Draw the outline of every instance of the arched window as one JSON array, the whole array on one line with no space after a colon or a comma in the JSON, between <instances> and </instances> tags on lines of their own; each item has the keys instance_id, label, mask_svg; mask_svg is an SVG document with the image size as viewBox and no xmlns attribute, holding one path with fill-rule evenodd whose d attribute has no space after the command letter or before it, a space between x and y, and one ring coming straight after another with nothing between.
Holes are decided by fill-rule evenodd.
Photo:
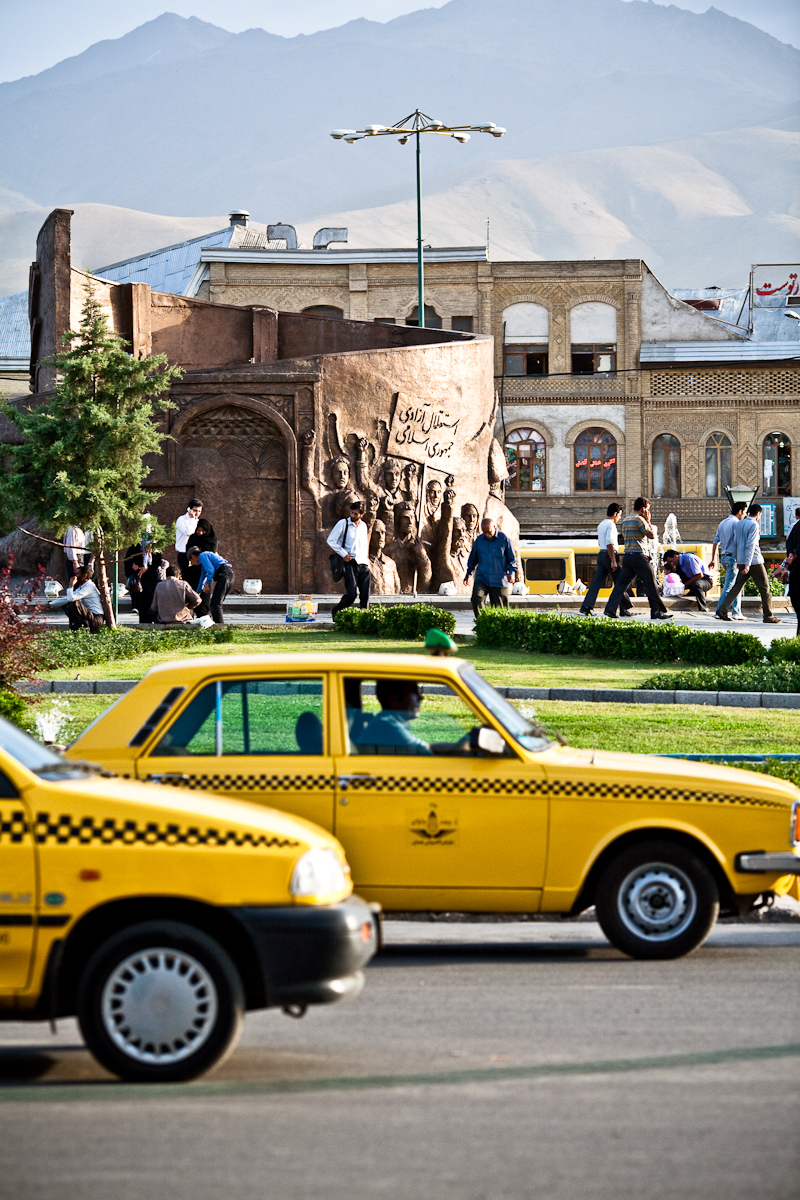
<instances>
[{"instance_id":1,"label":"arched window","mask_svg":"<svg viewBox=\"0 0 800 1200\"><path fill-rule=\"evenodd\" d=\"M653 496L659 498L677 498L681 496L680 477L681 455L680 443L676 437L665 433L655 439L652 450L652 488Z\"/></svg>"},{"instance_id":2,"label":"arched window","mask_svg":"<svg viewBox=\"0 0 800 1200\"><path fill-rule=\"evenodd\" d=\"M549 310L544 306L528 302L509 305L502 312L504 336L504 375L548 375Z\"/></svg>"},{"instance_id":3,"label":"arched window","mask_svg":"<svg viewBox=\"0 0 800 1200\"><path fill-rule=\"evenodd\" d=\"M425 327L435 329L442 329L442 318L431 305L424 304L425 323ZM418 326L419 322L419 312L418 305L415 305L406 319L405 324L408 326Z\"/></svg>"},{"instance_id":4,"label":"arched window","mask_svg":"<svg viewBox=\"0 0 800 1200\"><path fill-rule=\"evenodd\" d=\"M546 489L546 449L544 439L537 431L527 428L513 430L507 437L505 445L506 461L509 476L506 487L516 490L542 492Z\"/></svg>"},{"instance_id":5,"label":"arched window","mask_svg":"<svg viewBox=\"0 0 800 1200\"><path fill-rule=\"evenodd\" d=\"M583 430L578 436L574 445L574 486L576 492L587 491L596 491L617 492L617 443L612 434L599 426Z\"/></svg>"},{"instance_id":6,"label":"arched window","mask_svg":"<svg viewBox=\"0 0 800 1200\"><path fill-rule=\"evenodd\" d=\"M332 319L343 319L344 314L342 309L335 306L327 305L313 305L301 310L306 314Z\"/></svg>"},{"instance_id":7,"label":"arched window","mask_svg":"<svg viewBox=\"0 0 800 1200\"><path fill-rule=\"evenodd\" d=\"M724 495L724 488L731 484L731 443L729 438L721 432L714 432L706 439L705 454L705 493L707 497L719 497Z\"/></svg>"},{"instance_id":8,"label":"arched window","mask_svg":"<svg viewBox=\"0 0 800 1200\"><path fill-rule=\"evenodd\" d=\"M789 439L784 433L774 432L766 436L763 443L763 492L764 496L791 495L791 444Z\"/></svg>"}]
</instances>

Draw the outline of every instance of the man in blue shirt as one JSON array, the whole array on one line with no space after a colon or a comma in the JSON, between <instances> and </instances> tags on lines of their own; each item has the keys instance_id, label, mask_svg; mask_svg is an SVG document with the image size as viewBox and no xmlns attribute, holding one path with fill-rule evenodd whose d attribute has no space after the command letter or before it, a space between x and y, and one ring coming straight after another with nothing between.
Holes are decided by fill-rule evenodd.
<instances>
[{"instance_id":1,"label":"man in blue shirt","mask_svg":"<svg viewBox=\"0 0 800 1200\"><path fill-rule=\"evenodd\" d=\"M187 555L191 564L200 566L201 572L197 590L200 595L210 595L209 610L213 621L217 624L224 624L222 604L230 590L234 580L234 574L231 564L221 556L211 551L202 551L196 546L187 547Z\"/></svg>"},{"instance_id":2,"label":"man in blue shirt","mask_svg":"<svg viewBox=\"0 0 800 1200\"><path fill-rule=\"evenodd\" d=\"M713 587L713 579L699 556L688 552L680 553L676 550L666 550L663 555L665 571L677 573L692 597L696 600L698 611L705 612L709 610L704 595Z\"/></svg>"},{"instance_id":3,"label":"man in blue shirt","mask_svg":"<svg viewBox=\"0 0 800 1200\"><path fill-rule=\"evenodd\" d=\"M468 583L471 576L475 571L475 580L471 601L475 618L488 599L491 606L508 607L508 588L516 579L516 557L510 538L498 529L493 519L485 518L481 524L481 534L476 538L468 559L464 583Z\"/></svg>"}]
</instances>

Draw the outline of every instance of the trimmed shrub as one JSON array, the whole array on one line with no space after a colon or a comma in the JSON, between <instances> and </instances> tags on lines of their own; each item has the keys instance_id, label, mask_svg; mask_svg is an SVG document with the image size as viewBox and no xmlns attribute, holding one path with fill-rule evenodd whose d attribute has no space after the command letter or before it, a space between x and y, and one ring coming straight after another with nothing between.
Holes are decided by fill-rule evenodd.
<instances>
[{"instance_id":1,"label":"trimmed shrub","mask_svg":"<svg viewBox=\"0 0 800 1200\"><path fill-rule=\"evenodd\" d=\"M74 632L50 631L42 635L39 641L39 647L44 666L50 669L73 668L132 658L148 653L190 649L201 646L212 646L232 642L235 636L231 627L224 626L211 629L184 629L133 628L119 627L115 629L103 628L95 634L83 629Z\"/></svg>"},{"instance_id":2,"label":"trimmed shrub","mask_svg":"<svg viewBox=\"0 0 800 1200\"><path fill-rule=\"evenodd\" d=\"M0 716L17 725L21 725L24 716L26 712L26 703L17 693L7 688L0 687Z\"/></svg>"},{"instance_id":3,"label":"trimmed shrub","mask_svg":"<svg viewBox=\"0 0 800 1200\"><path fill-rule=\"evenodd\" d=\"M757 662L764 658L764 648L759 639L752 635L735 632L720 633L689 629L671 624L592 620L565 614L521 612L499 608L485 608L479 613L475 626L476 642L485 647L524 650L529 652L566 655L575 654L606 658L649 660L654 663L680 661L705 665Z\"/></svg>"},{"instance_id":4,"label":"trimmed shrub","mask_svg":"<svg viewBox=\"0 0 800 1200\"><path fill-rule=\"evenodd\" d=\"M335 616L336 628L343 632L404 640L417 640L424 637L430 629L436 628L449 635L455 631L456 620L453 613L431 605L419 604L402 604L392 606L374 605L366 609L351 607L343 610Z\"/></svg>"},{"instance_id":5,"label":"trimmed shrub","mask_svg":"<svg viewBox=\"0 0 800 1200\"><path fill-rule=\"evenodd\" d=\"M670 690L725 691L792 693L800 692L800 666L793 663L750 663L736 666L725 666L690 670L674 673L656 674L638 686L641 689Z\"/></svg>"},{"instance_id":6,"label":"trimmed shrub","mask_svg":"<svg viewBox=\"0 0 800 1200\"><path fill-rule=\"evenodd\" d=\"M766 655L768 661L776 664L785 662L800 663L800 637L775 639L767 650Z\"/></svg>"}]
</instances>

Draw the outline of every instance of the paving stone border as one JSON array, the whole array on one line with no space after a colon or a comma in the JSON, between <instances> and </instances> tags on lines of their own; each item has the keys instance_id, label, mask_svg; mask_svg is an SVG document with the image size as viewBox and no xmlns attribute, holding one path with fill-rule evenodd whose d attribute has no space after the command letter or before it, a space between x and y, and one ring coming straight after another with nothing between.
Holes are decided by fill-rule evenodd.
<instances>
[{"instance_id":1,"label":"paving stone border","mask_svg":"<svg viewBox=\"0 0 800 1200\"><path fill-rule=\"evenodd\" d=\"M716 706L774 709L800 709L800 693L690 691L684 690L545 688L511 686L495 688L501 695L512 700L551 700L598 703L673 704L692 704ZM44 680L37 684L20 684L18 690L29 693L48 694L119 695L132 689L138 681L110 680L100 681L80 680L52 681Z\"/></svg>"}]
</instances>

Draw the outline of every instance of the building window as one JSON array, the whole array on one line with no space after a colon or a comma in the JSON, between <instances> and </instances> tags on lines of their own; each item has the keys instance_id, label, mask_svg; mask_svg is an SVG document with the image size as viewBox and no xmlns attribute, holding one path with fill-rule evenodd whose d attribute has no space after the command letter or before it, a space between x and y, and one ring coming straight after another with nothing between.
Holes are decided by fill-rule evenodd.
<instances>
[{"instance_id":1,"label":"building window","mask_svg":"<svg viewBox=\"0 0 800 1200\"><path fill-rule=\"evenodd\" d=\"M385 317L377 317L373 318L373 323L396 324L396 318L387 316Z\"/></svg>"},{"instance_id":2,"label":"building window","mask_svg":"<svg viewBox=\"0 0 800 1200\"><path fill-rule=\"evenodd\" d=\"M606 374L616 371L616 344L598 344L572 344L572 374L581 375Z\"/></svg>"},{"instance_id":3,"label":"building window","mask_svg":"<svg viewBox=\"0 0 800 1200\"><path fill-rule=\"evenodd\" d=\"M613 435L603 428L593 427L581 432L575 442L574 449L574 486L576 492L589 491L617 492L617 444Z\"/></svg>"},{"instance_id":4,"label":"building window","mask_svg":"<svg viewBox=\"0 0 800 1200\"><path fill-rule=\"evenodd\" d=\"M344 315L343 310L335 306L327 305L315 305L302 309L303 313L331 319L343 319Z\"/></svg>"},{"instance_id":5,"label":"building window","mask_svg":"<svg viewBox=\"0 0 800 1200\"><path fill-rule=\"evenodd\" d=\"M659 498L679 498L681 494L680 479L681 453L679 441L674 435L662 434L653 442L652 460L653 496Z\"/></svg>"},{"instance_id":6,"label":"building window","mask_svg":"<svg viewBox=\"0 0 800 1200\"><path fill-rule=\"evenodd\" d=\"M707 497L720 497L724 495L724 488L731 484L731 440L721 432L714 432L708 437L705 447L705 472L706 480L705 493Z\"/></svg>"},{"instance_id":7,"label":"building window","mask_svg":"<svg viewBox=\"0 0 800 1200\"><path fill-rule=\"evenodd\" d=\"M546 487L546 449L544 440L540 434L534 430L528 428L513 430L507 437L505 445L506 460L509 478L507 484L508 488L521 491L544 492Z\"/></svg>"},{"instance_id":8,"label":"building window","mask_svg":"<svg viewBox=\"0 0 800 1200\"><path fill-rule=\"evenodd\" d=\"M506 375L514 376L537 375L548 375L548 344L541 344L529 343L527 344L506 344L504 348L504 371Z\"/></svg>"},{"instance_id":9,"label":"building window","mask_svg":"<svg viewBox=\"0 0 800 1200\"><path fill-rule=\"evenodd\" d=\"M791 444L789 439L784 433L774 432L767 435L763 443L763 492L764 496L791 495Z\"/></svg>"},{"instance_id":10,"label":"building window","mask_svg":"<svg viewBox=\"0 0 800 1200\"><path fill-rule=\"evenodd\" d=\"M473 316L452 316L451 327L453 331L458 331L468 333L473 333Z\"/></svg>"},{"instance_id":11,"label":"building window","mask_svg":"<svg viewBox=\"0 0 800 1200\"><path fill-rule=\"evenodd\" d=\"M425 323L425 327L435 329L442 329L442 319L431 305L424 304ZM406 319L405 324L408 326L418 326L419 322L419 310L416 304Z\"/></svg>"}]
</instances>

